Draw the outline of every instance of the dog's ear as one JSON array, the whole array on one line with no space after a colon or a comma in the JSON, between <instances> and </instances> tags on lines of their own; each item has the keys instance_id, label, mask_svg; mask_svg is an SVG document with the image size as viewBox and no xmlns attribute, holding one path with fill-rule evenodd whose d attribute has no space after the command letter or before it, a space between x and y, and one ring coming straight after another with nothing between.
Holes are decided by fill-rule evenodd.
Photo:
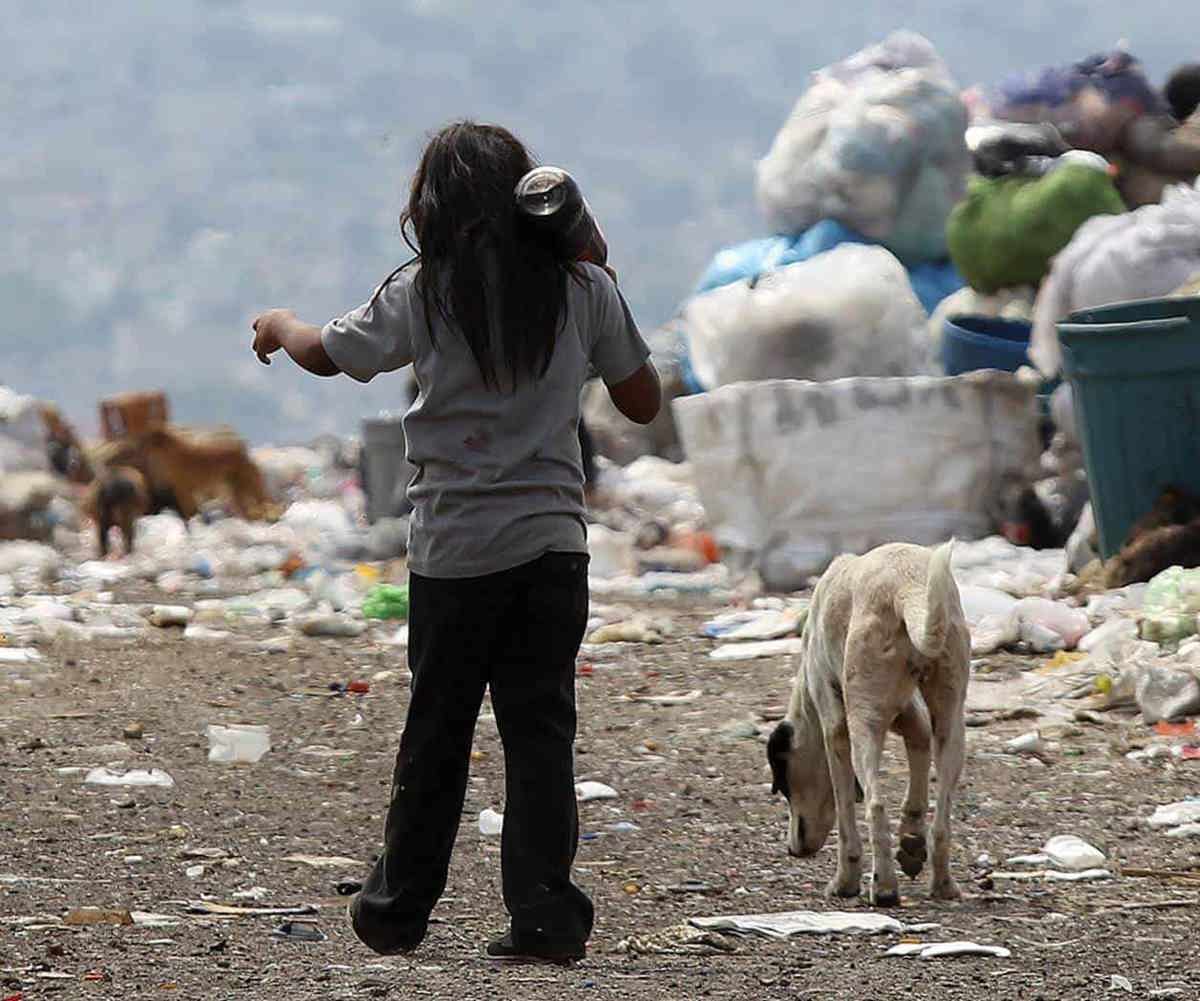
<instances>
[{"instance_id":1,"label":"dog's ear","mask_svg":"<svg viewBox=\"0 0 1200 1001\"><path fill-rule=\"evenodd\" d=\"M856 776L855 781L855 801L860 804L864 802L865 797L864 792L860 783Z\"/></svg>"},{"instance_id":2,"label":"dog's ear","mask_svg":"<svg viewBox=\"0 0 1200 1001\"><path fill-rule=\"evenodd\" d=\"M785 720L779 723L768 740L767 753L773 779L771 793L783 793L786 798L790 798L788 778L788 764L793 745L794 729L791 723Z\"/></svg>"}]
</instances>

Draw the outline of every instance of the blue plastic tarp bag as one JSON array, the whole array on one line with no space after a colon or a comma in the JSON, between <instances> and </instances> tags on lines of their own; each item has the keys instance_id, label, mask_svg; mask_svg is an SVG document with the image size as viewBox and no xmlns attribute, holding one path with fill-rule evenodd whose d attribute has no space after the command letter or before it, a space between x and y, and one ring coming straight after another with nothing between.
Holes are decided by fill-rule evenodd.
<instances>
[{"instance_id":1,"label":"blue plastic tarp bag","mask_svg":"<svg viewBox=\"0 0 1200 1001\"><path fill-rule=\"evenodd\" d=\"M780 236L750 241L721 250L715 255L694 290L696 295L746 279L755 284L761 275L774 269L807 260L843 244L875 245L876 241L871 240L835 220L822 220L797 237ZM963 286L963 279L949 261L923 263L909 269L910 281L918 299L930 315L942 300Z\"/></svg>"}]
</instances>

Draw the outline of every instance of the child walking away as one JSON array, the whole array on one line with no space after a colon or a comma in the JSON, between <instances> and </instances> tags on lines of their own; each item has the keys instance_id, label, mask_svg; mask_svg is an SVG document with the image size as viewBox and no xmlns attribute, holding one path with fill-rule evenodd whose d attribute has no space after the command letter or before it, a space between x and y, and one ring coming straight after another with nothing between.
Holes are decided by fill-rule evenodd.
<instances>
[{"instance_id":1,"label":"child walking away","mask_svg":"<svg viewBox=\"0 0 1200 1001\"><path fill-rule=\"evenodd\" d=\"M256 319L254 349L264 362L279 348L315 375L346 374L361 382L412 363L419 392L404 421L409 460L418 468L411 485L409 662L413 677L409 707L395 767L381 856L349 910L354 930L363 942L382 955L409 952L425 937L430 912L445 888L451 851L463 806L473 734L484 690L489 687L505 755L506 782L501 864L509 930L487 946L488 956L566 962L582 958L593 923L593 903L570 879L578 836L573 767L575 660L588 616L587 555L579 426L581 389L591 367L602 377L616 406L631 420L648 424L661 406L659 382L647 349L609 272L593 264L571 261L516 211L514 188L535 163L518 139L502 128L465 122L446 127L429 142L415 174L401 229L417 257L388 277L367 303L318 329L279 309Z\"/></svg>"}]
</instances>

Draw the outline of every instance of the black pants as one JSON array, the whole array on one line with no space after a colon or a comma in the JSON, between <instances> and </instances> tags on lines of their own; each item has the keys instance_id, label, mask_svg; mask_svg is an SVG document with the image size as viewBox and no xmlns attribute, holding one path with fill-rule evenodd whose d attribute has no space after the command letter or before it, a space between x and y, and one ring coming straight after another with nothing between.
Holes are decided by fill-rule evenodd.
<instances>
[{"instance_id":1,"label":"black pants","mask_svg":"<svg viewBox=\"0 0 1200 1001\"><path fill-rule=\"evenodd\" d=\"M583 943L594 924L591 900L569 880L578 840L578 818L574 791L573 746L576 729L574 665L588 615L587 556L552 552L525 566L480 578L449 580L410 576L409 662L413 676L411 700L395 766L383 853L351 909L356 934L369 947L385 953L411 948L423 938L430 913L445 887L451 852L463 807L474 730L485 686L489 688L505 755L506 787L502 851L503 894L516 944L525 949L541 942Z\"/></svg>"}]
</instances>

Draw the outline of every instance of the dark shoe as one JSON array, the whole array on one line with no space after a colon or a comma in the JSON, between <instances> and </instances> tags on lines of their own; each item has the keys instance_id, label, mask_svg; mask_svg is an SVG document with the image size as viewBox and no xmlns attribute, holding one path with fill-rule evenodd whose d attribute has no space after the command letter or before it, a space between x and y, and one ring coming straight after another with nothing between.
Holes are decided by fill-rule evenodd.
<instances>
[{"instance_id":1,"label":"dark shoe","mask_svg":"<svg viewBox=\"0 0 1200 1001\"><path fill-rule=\"evenodd\" d=\"M567 965L585 958L586 950L582 943L561 943L546 941L526 943L518 949L511 931L490 942L485 949L487 957L494 960L522 962L540 962Z\"/></svg>"},{"instance_id":2,"label":"dark shoe","mask_svg":"<svg viewBox=\"0 0 1200 1001\"><path fill-rule=\"evenodd\" d=\"M385 933L381 934L379 930L366 928L359 914L360 895L355 895L347 905L347 914L353 930L360 941L377 954L387 956L409 954L418 947L424 939L425 929L415 936L402 937L398 938Z\"/></svg>"}]
</instances>

